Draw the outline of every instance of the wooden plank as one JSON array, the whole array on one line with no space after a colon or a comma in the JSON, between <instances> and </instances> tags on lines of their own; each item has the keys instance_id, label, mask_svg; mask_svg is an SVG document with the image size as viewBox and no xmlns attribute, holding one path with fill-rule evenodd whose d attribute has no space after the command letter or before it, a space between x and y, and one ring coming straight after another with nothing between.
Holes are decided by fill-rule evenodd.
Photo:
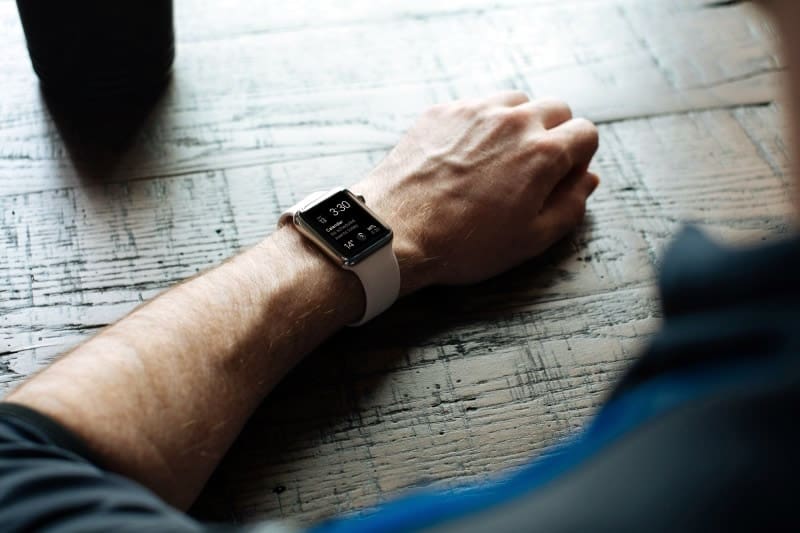
<instances>
[{"instance_id":1,"label":"wooden plank","mask_svg":"<svg viewBox=\"0 0 800 533\"><path fill-rule=\"evenodd\" d=\"M424 0L407 0L403 2L364 0L350 0L346 5L325 3L314 0L299 0L287 5L242 2L234 9L210 0L182 0L175 4L176 19L180 21L179 31L181 40L187 42L228 39L241 36L347 26L363 26L389 22L429 20L435 18L452 18L468 13L498 12L509 9L533 9L550 6L554 4L584 6L601 2L610 4L612 0L496 0L489 4L481 0L460 0L456 2L432 2Z\"/></svg>"},{"instance_id":2,"label":"wooden plank","mask_svg":"<svg viewBox=\"0 0 800 533\"><path fill-rule=\"evenodd\" d=\"M20 39L9 45L4 66L10 74L3 90L9 97L0 103L0 195L72 186L91 180L119 181L369 151L383 152L390 147L419 112L436 101L482 94L504 88L521 88L535 95L557 95L570 101L578 112L601 122L684 111L771 102L782 68L771 49L771 34L745 4L713 9L691 9L656 3L604 2L539 3L496 10L463 10L442 17L378 18L371 23L302 28L292 31L246 33L234 38L181 42L174 83L128 143L109 145L103 140L89 144L62 121L58 127L41 100ZM722 46L710 46L717 27L726 28ZM13 10L4 10L5 17L16 16ZM254 3L248 10L270 3Z\"/></svg>"}]
</instances>

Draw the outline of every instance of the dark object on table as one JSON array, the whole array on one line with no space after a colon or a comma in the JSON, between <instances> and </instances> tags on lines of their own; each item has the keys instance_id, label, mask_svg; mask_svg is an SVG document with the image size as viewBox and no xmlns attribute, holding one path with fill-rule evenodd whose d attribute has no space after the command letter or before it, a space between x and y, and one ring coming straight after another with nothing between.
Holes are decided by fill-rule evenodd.
<instances>
[{"instance_id":1,"label":"dark object on table","mask_svg":"<svg viewBox=\"0 0 800 533\"><path fill-rule=\"evenodd\" d=\"M16 0L22 22L32 63L45 91L49 96L74 103L123 102L150 96L159 90L171 71L175 51L174 40L172 0L80 0L49 2L41 0Z\"/></svg>"}]
</instances>

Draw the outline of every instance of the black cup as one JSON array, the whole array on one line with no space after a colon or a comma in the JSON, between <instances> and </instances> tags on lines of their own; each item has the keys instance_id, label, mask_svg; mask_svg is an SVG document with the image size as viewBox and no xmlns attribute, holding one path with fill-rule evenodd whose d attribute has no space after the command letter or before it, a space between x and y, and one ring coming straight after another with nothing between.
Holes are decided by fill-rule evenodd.
<instances>
[{"instance_id":1,"label":"black cup","mask_svg":"<svg viewBox=\"0 0 800 533\"><path fill-rule=\"evenodd\" d=\"M175 52L172 0L16 0L33 67L47 96L72 102L98 102L117 103L149 97L158 92L170 74Z\"/></svg>"}]
</instances>

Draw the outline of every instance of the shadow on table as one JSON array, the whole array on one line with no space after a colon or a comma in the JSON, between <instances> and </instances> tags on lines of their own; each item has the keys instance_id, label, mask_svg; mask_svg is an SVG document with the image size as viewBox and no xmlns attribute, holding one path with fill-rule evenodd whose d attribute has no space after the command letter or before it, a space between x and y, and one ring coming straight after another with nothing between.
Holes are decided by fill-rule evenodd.
<instances>
[{"instance_id":1,"label":"shadow on table","mask_svg":"<svg viewBox=\"0 0 800 533\"><path fill-rule=\"evenodd\" d=\"M119 172L121 165L147 168L146 152L134 149L145 124L158 120L166 107L165 102L173 84L171 77L156 89L134 98L105 101L79 101L57 97L40 87L40 97L49 111L79 178L87 184L108 183Z\"/></svg>"},{"instance_id":2,"label":"shadow on table","mask_svg":"<svg viewBox=\"0 0 800 533\"><path fill-rule=\"evenodd\" d=\"M304 477L290 465L294 459L312 453L306 448L336 441L335 435L355 431L358 435L361 428L381 422L380 418L387 415L362 405L390 376L394 369L408 367L406 359L410 349L435 343L457 343L458 339L447 339L448 334L458 336L458 330L471 323L501 321L518 305L531 305L569 275L568 259L576 254L575 242L582 243L591 231L591 216L587 221L577 233L559 243L543 255L501 276L471 287L442 287L432 288L402 300L389 313L363 328L343 330L299 364L270 395L256 412L214 475L190 513L201 520L245 522L279 518L278 510L295 505L300 495L291 490L295 476ZM339 474L340 466L331 462L329 466L334 475L349 476L346 471Z\"/></svg>"}]
</instances>

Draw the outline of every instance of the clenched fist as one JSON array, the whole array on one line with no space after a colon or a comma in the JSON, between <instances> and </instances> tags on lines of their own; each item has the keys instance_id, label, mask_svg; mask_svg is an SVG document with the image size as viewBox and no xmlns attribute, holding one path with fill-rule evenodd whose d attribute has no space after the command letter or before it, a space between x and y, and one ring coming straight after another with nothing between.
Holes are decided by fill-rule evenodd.
<instances>
[{"instance_id":1,"label":"clenched fist","mask_svg":"<svg viewBox=\"0 0 800 533\"><path fill-rule=\"evenodd\" d=\"M508 92L477 100L463 100L434 106L425 113L374 171L351 189L366 197L367 202L395 231L394 247L400 262L404 294L432 284L467 284L481 281L505 271L539 254L561 238L582 220L587 199L599 183L598 177L587 170L598 145L598 131L588 120L573 117L567 104L550 100L530 100L521 92Z\"/></svg>"}]
</instances>

